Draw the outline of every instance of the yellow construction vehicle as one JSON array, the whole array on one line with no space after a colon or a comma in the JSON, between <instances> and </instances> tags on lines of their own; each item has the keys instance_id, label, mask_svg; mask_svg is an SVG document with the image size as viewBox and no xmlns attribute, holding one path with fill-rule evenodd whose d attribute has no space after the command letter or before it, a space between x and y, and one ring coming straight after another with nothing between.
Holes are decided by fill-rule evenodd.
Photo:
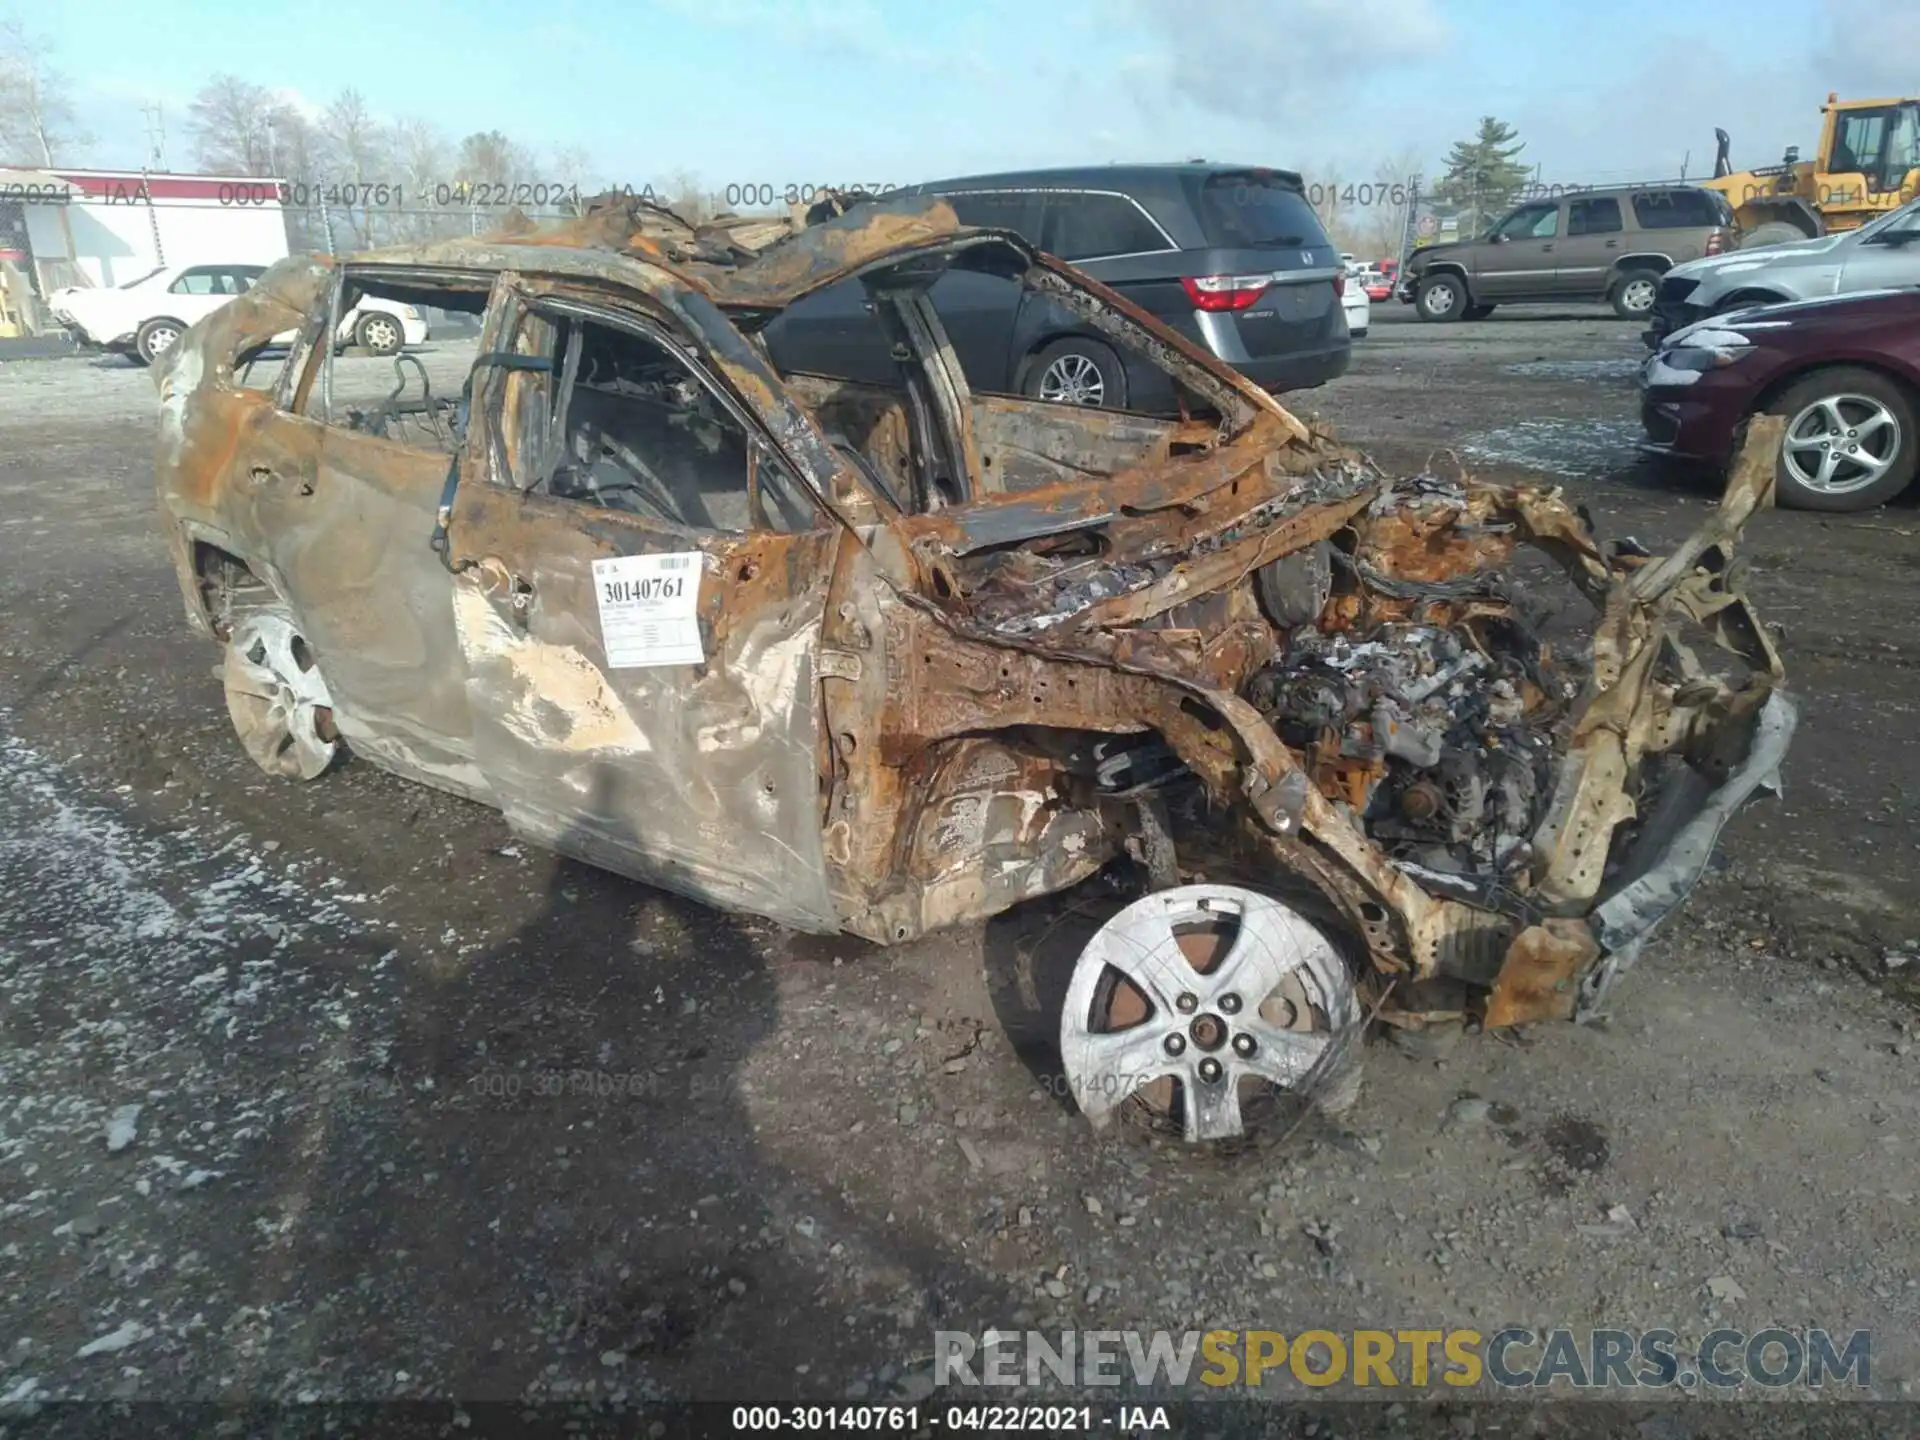
<instances>
[{"instance_id":1,"label":"yellow construction vehicle","mask_svg":"<svg viewBox=\"0 0 1920 1440\"><path fill-rule=\"evenodd\" d=\"M1820 147L1814 161L1800 161L1798 146L1788 148L1780 165L1734 172L1729 161L1730 141L1726 131L1716 129L1717 149L1713 180L1698 182L1725 196L1743 232L1742 248L1788 242L1852 229L1912 199L1920 188L1920 99L1841 100L1831 91L1824 107Z\"/></svg>"}]
</instances>

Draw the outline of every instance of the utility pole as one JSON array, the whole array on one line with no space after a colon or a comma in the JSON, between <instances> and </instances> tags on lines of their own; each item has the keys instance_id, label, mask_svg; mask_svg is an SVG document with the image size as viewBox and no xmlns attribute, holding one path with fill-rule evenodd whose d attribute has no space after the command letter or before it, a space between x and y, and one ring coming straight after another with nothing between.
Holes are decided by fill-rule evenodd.
<instances>
[{"instance_id":1,"label":"utility pole","mask_svg":"<svg viewBox=\"0 0 1920 1440\"><path fill-rule=\"evenodd\" d=\"M146 122L150 149L149 167L165 172L165 133L163 109L159 101L149 101L140 108Z\"/></svg>"}]
</instances>

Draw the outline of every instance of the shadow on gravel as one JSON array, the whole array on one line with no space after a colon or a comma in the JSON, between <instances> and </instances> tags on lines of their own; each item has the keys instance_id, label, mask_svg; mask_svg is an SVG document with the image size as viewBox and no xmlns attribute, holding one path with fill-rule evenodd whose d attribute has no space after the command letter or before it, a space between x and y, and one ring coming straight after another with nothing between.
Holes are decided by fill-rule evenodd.
<instances>
[{"instance_id":1,"label":"shadow on gravel","mask_svg":"<svg viewBox=\"0 0 1920 1440\"><path fill-rule=\"evenodd\" d=\"M293 1262L303 1291L355 1299L327 1322L327 1346L421 1370L437 1392L465 1399L841 1399L856 1380L884 1401L913 1358L931 1355L932 1328L1003 1324L1014 1303L944 1242L896 1222L882 1198L863 1205L858 1175L797 1175L762 1155L739 1079L744 1063L780 1026L777 984L755 935L733 917L572 861L555 858L540 911L507 940L449 964L413 959L385 1070L355 1088L371 1102L335 1119L337 1141L320 1161L305 1252ZM838 1285L855 1258L891 1278L881 1296ZM900 1304L903 1274L919 1318L898 1333L883 1307ZM822 1134L839 1134L845 1120L821 1114Z\"/></svg>"}]
</instances>

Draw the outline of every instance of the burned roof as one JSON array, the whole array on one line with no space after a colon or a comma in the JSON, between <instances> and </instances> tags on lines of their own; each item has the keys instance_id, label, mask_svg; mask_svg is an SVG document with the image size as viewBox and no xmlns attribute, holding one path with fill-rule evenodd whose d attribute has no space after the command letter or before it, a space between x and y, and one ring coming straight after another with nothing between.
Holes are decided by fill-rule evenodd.
<instances>
[{"instance_id":1,"label":"burned roof","mask_svg":"<svg viewBox=\"0 0 1920 1440\"><path fill-rule=\"evenodd\" d=\"M1010 232L963 227L946 201L927 197L861 203L821 223L808 223L806 216L730 218L695 225L666 208L629 196L611 195L593 201L582 216L553 224L538 224L515 210L498 229L479 236L371 251L348 257L349 264L388 267L428 266L471 271L498 271L526 261L522 247L539 247L543 265L559 271L592 270L596 259L612 254L653 266L729 310L773 313L818 290L879 263L977 234L981 246L1011 248L1025 264L1035 257L1032 248ZM574 264L560 259L574 251Z\"/></svg>"}]
</instances>

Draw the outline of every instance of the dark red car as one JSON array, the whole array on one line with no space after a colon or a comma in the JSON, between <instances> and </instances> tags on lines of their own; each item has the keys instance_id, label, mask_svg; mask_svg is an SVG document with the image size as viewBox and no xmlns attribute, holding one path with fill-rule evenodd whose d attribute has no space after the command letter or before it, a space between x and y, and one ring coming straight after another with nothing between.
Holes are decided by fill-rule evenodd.
<instances>
[{"instance_id":1,"label":"dark red car","mask_svg":"<svg viewBox=\"0 0 1920 1440\"><path fill-rule=\"evenodd\" d=\"M1789 417L1777 468L1777 501L1782 506L1829 511L1861 511L1888 501L1907 487L1915 476L1920 408L1920 288L1910 287L1759 307L1706 319L1664 337L1642 374L1642 416L1645 452L1725 465L1737 451L1748 418L1762 412Z\"/></svg>"}]
</instances>

